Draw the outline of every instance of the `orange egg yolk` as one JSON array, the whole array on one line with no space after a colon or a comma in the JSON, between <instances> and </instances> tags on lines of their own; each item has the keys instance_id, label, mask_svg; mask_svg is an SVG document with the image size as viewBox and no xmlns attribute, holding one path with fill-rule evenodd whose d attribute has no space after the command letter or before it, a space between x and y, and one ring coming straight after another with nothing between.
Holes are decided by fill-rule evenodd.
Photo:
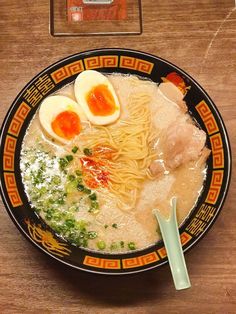
<instances>
[{"instance_id":1,"label":"orange egg yolk","mask_svg":"<svg viewBox=\"0 0 236 314\"><path fill-rule=\"evenodd\" d=\"M79 116L74 112L72 111L64 111L60 113L59 113L51 123L52 129L57 135L65 139L71 140L69 139L71 139L80 133L81 129L81 125Z\"/></svg>"},{"instance_id":2,"label":"orange egg yolk","mask_svg":"<svg viewBox=\"0 0 236 314\"><path fill-rule=\"evenodd\" d=\"M100 84L91 89L88 94L86 100L91 112L96 116L106 116L110 115L114 113L116 109L115 101L112 94L108 88L106 84Z\"/></svg>"}]
</instances>

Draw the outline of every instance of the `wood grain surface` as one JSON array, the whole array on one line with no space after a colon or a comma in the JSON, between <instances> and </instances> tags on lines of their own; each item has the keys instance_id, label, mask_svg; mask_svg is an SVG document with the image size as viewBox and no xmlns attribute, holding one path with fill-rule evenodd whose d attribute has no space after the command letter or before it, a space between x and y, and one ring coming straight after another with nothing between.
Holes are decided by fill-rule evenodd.
<instances>
[{"instance_id":1,"label":"wood grain surface","mask_svg":"<svg viewBox=\"0 0 236 314\"><path fill-rule=\"evenodd\" d=\"M233 173L230 190L222 212L211 230L197 246L186 254L186 258L192 283L192 289L177 292L174 288L168 266L141 274L121 277L111 277L89 274L68 269L58 264L33 247L18 231L8 216L1 201L0 208L0 313L133 313L137 314L146 313L212 313L231 314L236 313L236 185L234 174L236 166L235 159L233 165ZM0 107L0 124L16 95L33 76L50 64L68 55L89 49L105 47L119 47L139 49L167 59L185 70L203 86L212 98L224 119L230 137L233 156L236 148L236 13L234 0L171 0L143 0L143 35L112 37L53 37L49 35L49 1L17 0L1 0L0 5L1 58L0 77L1 102Z\"/></svg>"}]
</instances>

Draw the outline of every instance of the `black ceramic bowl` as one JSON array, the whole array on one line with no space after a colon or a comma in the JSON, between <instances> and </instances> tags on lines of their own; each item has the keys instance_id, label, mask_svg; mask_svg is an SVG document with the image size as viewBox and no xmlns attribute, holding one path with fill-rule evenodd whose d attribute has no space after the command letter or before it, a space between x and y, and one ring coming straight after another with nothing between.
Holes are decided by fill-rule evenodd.
<instances>
[{"instance_id":1,"label":"black ceramic bowl","mask_svg":"<svg viewBox=\"0 0 236 314\"><path fill-rule=\"evenodd\" d=\"M11 218L22 233L37 247L51 257L69 266L86 271L107 274L125 274L138 272L161 266L167 262L166 252L162 241L156 244L139 251L120 254L104 254L76 247L65 242L54 233L34 212L31 208L24 190L19 164L21 146L26 130L38 107L43 99L63 86L73 81L80 72L86 69L95 69L104 73L118 73L133 74L150 79L154 82L159 83L166 79L173 80L183 89L190 87L185 97L189 112L207 134L207 146L211 149L212 153L208 159L207 177L204 187L196 205L188 218L180 228L181 239L184 251L196 244L213 224L221 209L226 196L229 184L231 167L231 159L229 142L222 119L215 105L199 84L186 73L174 65L160 58L142 52L124 49L100 49L80 53L70 56L48 67L31 80L19 94L11 106L2 125L1 134L0 168L1 192L5 206Z\"/></svg>"}]
</instances>

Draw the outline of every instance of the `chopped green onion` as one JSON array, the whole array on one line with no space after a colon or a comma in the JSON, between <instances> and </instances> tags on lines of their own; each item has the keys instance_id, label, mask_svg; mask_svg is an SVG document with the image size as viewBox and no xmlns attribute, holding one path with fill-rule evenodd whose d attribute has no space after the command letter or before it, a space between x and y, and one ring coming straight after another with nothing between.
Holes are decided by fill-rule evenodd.
<instances>
[{"instance_id":1,"label":"chopped green onion","mask_svg":"<svg viewBox=\"0 0 236 314\"><path fill-rule=\"evenodd\" d=\"M73 205L70 207L69 208L70 213L71 212L75 212L79 211L79 206Z\"/></svg>"},{"instance_id":2,"label":"chopped green onion","mask_svg":"<svg viewBox=\"0 0 236 314\"><path fill-rule=\"evenodd\" d=\"M76 146L75 145L72 149L72 151L74 154L78 151L78 147Z\"/></svg>"},{"instance_id":3,"label":"chopped green onion","mask_svg":"<svg viewBox=\"0 0 236 314\"><path fill-rule=\"evenodd\" d=\"M91 207L95 209L98 209L99 207L99 205L97 201L91 201Z\"/></svg>"},{"instance_id":4,"label":"chopped green onion","mask_svg":"<svg viewBox=\"0 0 236 314\"><path fill-rule=\"evenodd\" d=\"M42 195L46 193L47 192L47 188L44 186L43 186L39 189L39 193Z\"/></svg>"},{"instance_id":5,"label":"chopped green onion","mask_svg":"<svg viewBox=\"0 0 236 314\"><path fill-rule=\"evenodd\" d=\"M81 176L82 175L82 171L80 170L76 170L75 172L77 176Z\"/></svg>"},{"instance_id":6,"label":"chopped green onion","mask_svg":"<svg viewBox=\"0 0 236 314\"><path fill-rule=\"evenodd\" d=\"M52 182L55 184L60 184L61 183L61 179L60 176L56 175L54 177L53 175Z\"/></svg>"},{"instance_id":7,"label":"chopped green onion","mask_svg":"<svg viewBox=\"0 0 236 314\"><path fill-rule=\"evenodd\" d=\"M69 228L74 228L75 227L75 223L76 223L75 219L66 219L65 222L66 227Z\"/></svg>"},{"instance_id":8,"label":"chopped green onion","mask_svg":"<svg viewBox=\"0 0 236 314\"><path fill-rule=\"evenodd\" d=\"M108 227L107 223L106 225L105 223L104 228L107 229Z\"/></svg>"},{"instance_id":9,"label":"chopped green onion","mask_svg":"<svg viewBox=\"0 0 236 314\"><path fill-rule=\"evenodd\" d=\"M58 212L55 212L54 216L53 214L53 220L57 221L61 221L62 217L62 213Z\"/></svg>"},{"instance_id":10,"label":"chopped green onion","mask_svg":"<svg viewBox=\"0 0 236 314\"><path fill-rule=\"evenodd\" d=\"M104 241L102 240L101 240L97 242L97 245L98 249L103 250L106 248L106 245Z\"/></svg>"},{"instance_id":11,"label":"chopped green onion","mask_svg":"<svg viewBox=\"0 0 236 314\"><path fill-rule=\"evenodd\" d=\"M77 178L76 181L78 183L82 183L83 179L82 181L82 178Z\"/></svg>"},{"instance_id":12,"label":"chopped green onion","mask_svg":"<svg viewBox=\"0 0 236 314\"><path fill-rule=\"evenodd\" d=\"M128 248L131 250L135 250L136 248L135 243L133 242L129 242L128 244Z\"/></svg>"},{"instance_id":13,"label":"chopped green onion","mask_svg":"<svg viewBox=\"0 0 236 314\"><path fill-rule=\"evenodd\" d=\"M69 175L68 177L69 181L74 181L75 180L75 176L73 175Z\"/></svg>"},{"instance_id":14,"label":"chopped green onion","mask_svg":"<svg viewBox=\"0 0 236 314\"><path fill-rule=\"evenodd\" d=\"M97 237L97 232L93 231L88 231L88 237L89 239L93 239Z\"/></svg>"},{"instance_id":15,"label":"chopped green onion","mask_svg":"<svg viewBox=\"0 0 236 314\"><path fill-rule=\"evenodd\" d=\"M45 217L47 220L51 220L52 218L52 214L48 213L47 213Z\"/></svg>"},{"instance_id":16,"label":"chopped green onion","mask_svg":"<svg viewBox=\"0 0 236 314\"><path fill-rule=\"evenodd\" d=\"M95 209L90 207L91 208L87 211L90 213L95 214L99 213L100 210L99 209Z\"/></svg>"},{"instance_id":17,"label":"chopped green onion","mask_svg":"<svg viewBox=\"0 0 236 314\"><path fill-rule=\"evenodd\" d=\"M61 196L57 201L58 204L61 205L65 204L65 201Z\"/></svg>"},{"instance_id":18,"label":"chopped green onion","mask_svg":"<svg viewBox=\"0 0 236 314\"><path fill-rule=\"evenodd\" d=\"M91 204L91 206L89 210L89 212L95 214L99 212L99 205L97 201L93 201L92 199Z\"/></svg>"},{"instance_id":19,"label":"chopped green onion","mask_svg":"<svg viewBox=\"0 0 236 314\"><path fill-rule=\"evenodd\" d=\"M97 198L96 194L94 193L93 193L89 195L89 198L92 200L96 200Z\"/></svg>"},{"instance_id":20,"label":"chopped green onion","mask_svg":"<svg viewBox=\"0 0 236 314\"><path fill-rule=\"evenodd\" d=\"M92 151L88 148L85 148L83 151L86 156L91 156L92 155Z\"/></svg>"},{"instance_id":21,"label":"chopped green onion","mask_svg":"<svg viewBox=\"0 0 236 314\"><path fill-rule=\"evenodd\" d=\"M110 249L113 250L117 249L118 247L117 243L113 242L110 246Z\"/></svg>"},{"instance_id":22,"label":"chopped green onion","mask_svg":"<svg viewBox=\"0 0 236 314\"><path fill-rule=\"evenodd\" d=\"M91 190L87 188L84 188L84 193L86 194L90 194L91 192Z\"/></svg>"},{"instance_id":23,"label":"chopped green onion","mask_svg":"<svg viewBox=\"0 0 236 314\"><path fill-rule=\"evenodd\" d=\"M86 221L82 220L78 221L77 220L77 224L79 228L81 231L86 229L86 228L88 224Z\"/></svg>"},{"instance_id":24,"label":"chopped green onion","mask_svg":"<svg viewBox=\"0 0 236 314\"><path fill-rule=\"evenodd\" d=\"M66 192L69 193L73 193L77 187L77 183L74 179L74 181L69 181L66 185Z\"/></svg>"},{"instance_id":25,"label":"chopped green onion","mask_svg":"<svg viewBox=\"0 0 236 314\"><path fill-rule=\"evenodd\" d=\"M78 190L82 192L82 190L83 192L85 188L84 185L80 184L78 184L77 187Z\"/></svg>"},{"instance_id":26,"label":"chopped green onion","mask_svg":"<svg viewBox=\"0 0 236 314\"><path fill-rule=\"evenodd\" d=\"M61 169L62 169L68 165L68 160L64 158L60 158L59 161L59 162Z\"/></svg>"},{"instance_id":27,"label":"chopped green onion","mask_svg":"<svg viewBox=\"0 0 236 314\"><path fill-rule=\"evenodd\" d=\"M39 170L42 172L46 170L46 163L44 162L42 162Z\"/></svg>"},{"instance_id":28,"label":"chopped green onion","mask_svg":"<svg viewBox=\"0 0 236 314\"><path fill-rule=\"evenodd\" d=\"M115 223L113 223L112 226L114 228L118 228L117 224Z\"/></svg>"},{"instance_id":29,"label":"chopped green onion","mask_svg":"<svg viewBox=\"0 0 236 314\"><path fill-rule=\"evenodd\" d=\"M73 156L72 155L68 155L65 157L68 162L71 162L73 160Z\"/></svg>"},{"instance_id":30,"label":"chopped green onion","mask_svg":"<svg viewBox=\"0 0 236 314\"><path fill-rule=\"evenodd\" d=\"M53 215L55 212L56 211L52 208L50 208L46 210L46 214L45 217L47 220L51 220L53 216Z\"/></svg>"},{"instance_id":31,"label":"chopped green onion","mask_svg":"<svg viewBox=\"0 0 236 314\"><path fill-rule=\"evenodd\" d=\"M120 244L121 248L124 248L124 241L120 241Z\"/></svg>"}]
</instances>

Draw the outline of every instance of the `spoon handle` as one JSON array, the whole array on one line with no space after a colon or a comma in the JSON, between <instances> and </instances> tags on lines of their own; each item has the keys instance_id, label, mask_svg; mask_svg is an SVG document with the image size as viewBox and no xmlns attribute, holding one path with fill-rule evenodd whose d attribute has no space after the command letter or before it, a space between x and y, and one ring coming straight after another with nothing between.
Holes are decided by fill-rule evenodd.
<instances>
[{"instance_id":1,"label":"spoon handle","mask_svg":"<svg viewBox=\"0 0 236 314\"><path fill-rule=\"evenodd\" d=\"M169 262L176 290L180 290L190 288L191 286L186 265L181 243L179 233L176 214L176 198L172 198L172 206L170 216L168 220L164 218L158 209L153 209L153 213L156 217L159 223L164 243L166 249Z\"/></svg>"}]
</instances>

